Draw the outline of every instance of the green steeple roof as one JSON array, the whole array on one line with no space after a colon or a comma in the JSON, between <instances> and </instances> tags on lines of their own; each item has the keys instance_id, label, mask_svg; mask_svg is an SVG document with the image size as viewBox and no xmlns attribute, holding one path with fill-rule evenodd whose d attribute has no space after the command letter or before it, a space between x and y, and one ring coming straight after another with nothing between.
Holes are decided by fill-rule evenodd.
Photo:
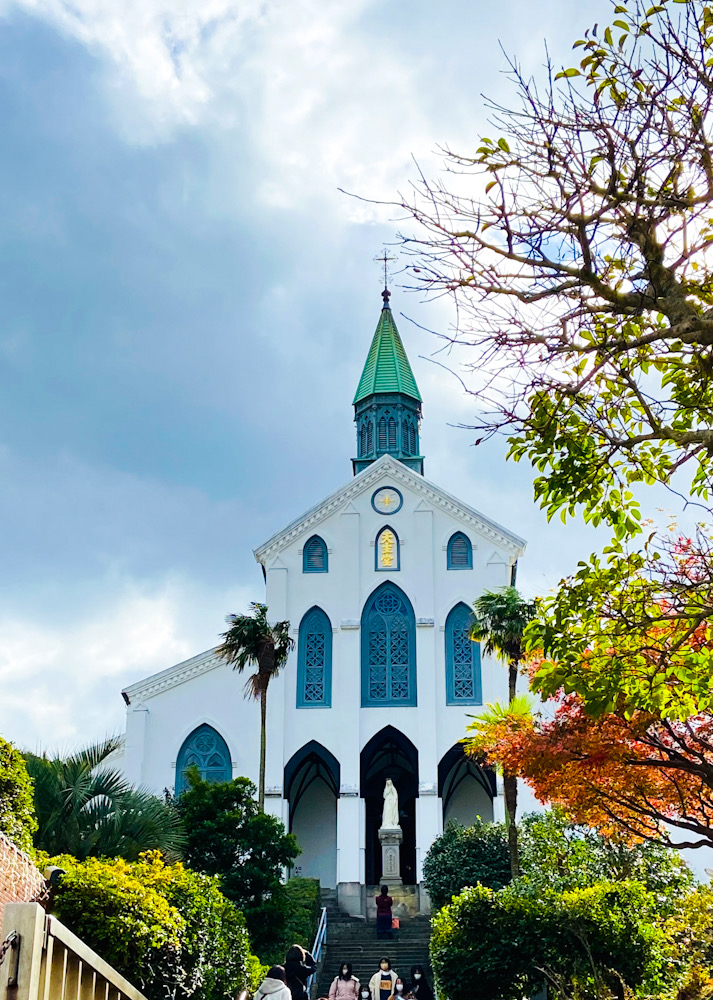
<instances>
[{"instance_id":1,"label":"green steeple roof","mask_svg":"<svg viewBox=\"0 0 713 1000\"><path fill-rule=\"evenodd\" d=\"M402 393L421 402L421 398L418 388L388 302L389 292L384 292L384 304L354 399L354 404L376 393Z\"/></svg>"}]
</instances>

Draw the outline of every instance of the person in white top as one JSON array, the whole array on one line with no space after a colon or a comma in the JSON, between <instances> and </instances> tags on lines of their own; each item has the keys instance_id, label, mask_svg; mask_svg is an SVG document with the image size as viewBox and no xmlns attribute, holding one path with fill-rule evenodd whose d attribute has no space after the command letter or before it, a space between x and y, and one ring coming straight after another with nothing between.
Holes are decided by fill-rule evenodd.
<instances>
[{"instance_id":1,"label":"person in white top","mask_svg":"<svg viewBox=\"0 0 713 1000\"><path fill-rule=\"evenodd\" d=\"M291 994L286 984L285 972L283 966L274 966L269 969L266 977L259 987L255 995L254 1000L263 1000L263 998L268 997L272 1000L291 1000Z\"/></svg>"}]
</instances>

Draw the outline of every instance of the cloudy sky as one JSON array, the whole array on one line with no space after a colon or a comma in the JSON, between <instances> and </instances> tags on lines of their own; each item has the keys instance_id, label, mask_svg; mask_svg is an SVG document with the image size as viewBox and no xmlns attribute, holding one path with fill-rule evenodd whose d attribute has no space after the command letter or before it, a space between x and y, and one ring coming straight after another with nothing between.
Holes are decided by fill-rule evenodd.
<instances>
[{"instance_id":1,"label":"cloudy sky","mask_svg":"<svg viewBox=\"0 0 713 1000\"><path fill-rule=\"evenodd\" d=\"M0 732L23 746L66 749L122 728L121 687L213 645L227 614L262 596L261 576L251 549L348 478L354 446L351 399L379 312L380 277L373 259L400 229L392 213L342 195L340 187L372 199L390 199L415 177L414 158L430 176L439 171L438 144L468 151L486 126L482 93L507 101L511 93L500 43L532 72L541 72L545 39L556 62L569 62L571 41L609 9L605 0L502 0L497 4L472 0L123 0L0 0L0 286L0 525ZM395 288L392 302L424 400L423 446L428 477L531 540L519 582L530 593L547 591L596 541L582 526L548 526L532 501L529 469L506 466L502 441L475 450L470 434L452 425L472 419L477 402L431 359L440 344L416 324L446 331L452 319L447 303L428 304Z\"/></svg>"}]
</instances>

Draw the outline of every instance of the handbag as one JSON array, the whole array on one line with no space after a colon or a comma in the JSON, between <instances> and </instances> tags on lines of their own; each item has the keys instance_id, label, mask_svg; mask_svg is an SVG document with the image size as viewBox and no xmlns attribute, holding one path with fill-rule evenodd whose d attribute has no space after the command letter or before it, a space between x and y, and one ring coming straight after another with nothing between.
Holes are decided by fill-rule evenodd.
<instances>
[{"instance_id":1,"label":"handbag","mask_svg":"<svg viewBox=\"0 0 713 1000\"><path fill-rule=\"evenodd\" d=\"M392 920L392 929L396 930L400 929L400 919L397 917L393 917Z\"/></svg>"}]
</instances>

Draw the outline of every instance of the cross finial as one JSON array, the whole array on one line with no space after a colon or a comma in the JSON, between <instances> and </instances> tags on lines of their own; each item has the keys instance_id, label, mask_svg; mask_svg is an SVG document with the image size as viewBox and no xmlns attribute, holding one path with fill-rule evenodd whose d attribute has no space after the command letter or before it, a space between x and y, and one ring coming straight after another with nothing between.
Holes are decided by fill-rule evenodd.
<instances>
[{"instance_id":1,"label":"cross finial","mask_svg":"<svg viewBox=\"0 0 713 1000\"><path fill-rule=\"evenodd\" d=\"M396 258L388 256L385 249L382 257L378 256L373 259L377 262L383 263L384 271L384 289L382 293L382 298L384 302L384 306L388 307L390 295L388 288L388 272L387 267L388 263L396 260Z\"/></svg>"}]
</instances>

